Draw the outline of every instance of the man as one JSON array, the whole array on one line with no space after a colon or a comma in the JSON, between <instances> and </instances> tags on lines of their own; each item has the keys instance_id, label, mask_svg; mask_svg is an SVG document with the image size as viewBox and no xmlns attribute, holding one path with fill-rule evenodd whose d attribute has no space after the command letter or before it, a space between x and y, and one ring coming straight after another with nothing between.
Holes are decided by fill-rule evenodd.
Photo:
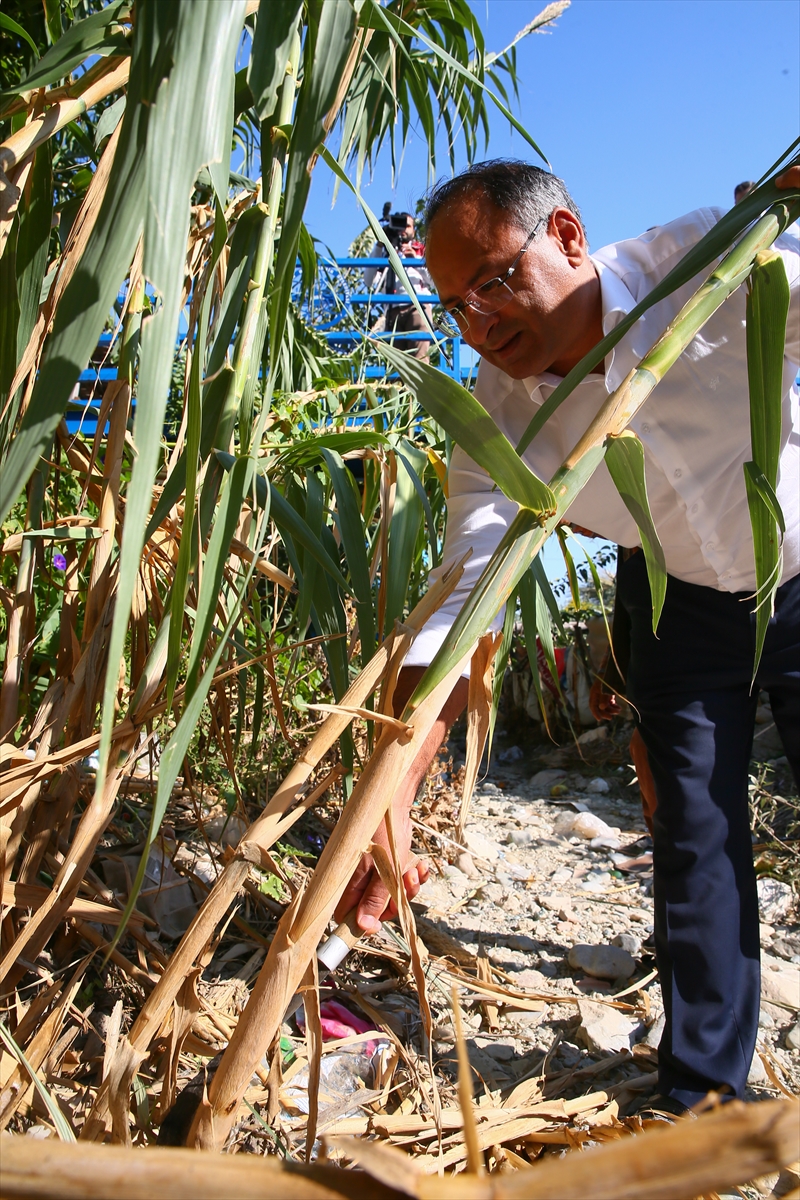
<instances>
[{"instance_id":1,"label":"man","mask_svg":"<svg viewBox=\"0 0 800 1200\"><path fill-rule=\"evenodd\" d=\"M661 1106L680 1113L714 1090L742 1096L755 1044L760 996L758 911L747 804L747 777L758 688L765 688L795 776L800 776L800 424L795 376L800 358L800 247L792 233L777 240L793 293L787 336L778 496L786 519L783 573L755 687L751 688L755 583L753 551L742 464L751 457L743 288L734 293L697 336L630 424L643 442L651 507L665 553L669 578L658 638L652 634L650 594L643 553L632 554L619 566L617 598L630 624L631 651L627 682L659 797L654 817L655 941L667 1022L659 1051ZM444 308L482 359L475 393L513 444L518 441L537 409L584 354L652 289L719 218L719 211L705 208L590 256L579 212L560 179L523 163L498 161L478 165L434 190L428 204L427 263ZM517 509L458 448L451 460L445 566L469 544L474 548L462 585L416 641L397 703L407 697ZM545 425L523 457L540 478L549 479L598 409L702 282L702 275L648 311ZM638 546L638 530L602 465L569 510L569 517L624 547ZM393 804L395 827L402 831L406 891L413 894L425 873L410 857L407 812L430 757L466 696L462 679ZM349 885L342 908L359 901L359 923L368 930L392 910L367 858ZM800 187L800 166L792 167L779 181L786 187Z\"/></svg>"},{"instance_id":2,"label":"man","mask_svg":"<svg viewBox=\"0 0 800 1200\"><path fill-rule=\"evenodd\" d=\"M391 213L388 202L384 207L382 226L402 259L423 259L423 246L416 238L415 218L408 212ZM425 322L413 304L409 302L385 304L384 328L388 332L407 333L417 331L428 332ZM373 267L364 269L364 278L367 288L377 293L395 294L397 287L397 277L389 265L383 268ZM431 295L431 285L428 273L424 266L406 265L408 279L418 296ZM432 343L424 339L415 339L403 337L398 344L419 359L428 360ZM385 247L376 241L370 257L382 257L385 253ZM430 305L427 310L430 315Z\"/></svg>"}]
</instances>

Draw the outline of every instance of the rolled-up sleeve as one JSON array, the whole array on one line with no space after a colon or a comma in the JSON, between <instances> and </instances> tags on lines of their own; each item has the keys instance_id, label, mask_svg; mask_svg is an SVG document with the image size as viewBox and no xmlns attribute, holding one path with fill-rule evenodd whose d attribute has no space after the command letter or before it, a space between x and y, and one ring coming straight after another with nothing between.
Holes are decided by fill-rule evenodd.
<instances>
[{"instance_id":1,"label":"rolled-up sleeve","mask_svg":"<svg viewBox=\"0 0 800 1200\"><path fill-rule=\"evenodd\" d=\"M494 484L490 476L457 446L452 455L448 476L449 496L447 504L448 515L442 565L430 574L430 582L434 583L446 571L471 550L460 583L447 600L430 619L415 641L406 660L406 665L428 665L440 647L460 610L518 510L517 504L507 498ZM502 610L490 628L497 629L502 625Z\"/></svg>"}]
</instances>

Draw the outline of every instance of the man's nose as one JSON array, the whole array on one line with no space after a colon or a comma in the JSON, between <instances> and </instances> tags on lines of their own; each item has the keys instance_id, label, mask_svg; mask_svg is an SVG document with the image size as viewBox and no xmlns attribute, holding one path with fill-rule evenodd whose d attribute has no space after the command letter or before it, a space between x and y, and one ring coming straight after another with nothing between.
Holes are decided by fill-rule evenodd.
<instances>
[{"instance_id":1,"label":"man's nose","mask_svg":"<svg viewBox=\"0 0 800 1200\"><path fill-rule=\"evenodd\" d=\"M468 308L467 313L469 328L463 335L465 341L477 349L484 345L499 319L499 312L486 314Z\"/></svg>"}]
</instances>

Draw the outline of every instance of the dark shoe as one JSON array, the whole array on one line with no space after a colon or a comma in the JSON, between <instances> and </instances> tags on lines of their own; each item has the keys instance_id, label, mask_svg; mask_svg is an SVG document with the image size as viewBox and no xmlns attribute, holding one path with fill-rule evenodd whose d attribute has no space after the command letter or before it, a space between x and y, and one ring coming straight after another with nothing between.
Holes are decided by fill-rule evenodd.
<instances>
[{"instance_id":1,"label":"dark shoe","mask_svg":"<svg viewBox=\"0 0 800 1200\"><path fill-rule=\"evenodd\" d=\"M652 1120L673 1123L680 1118L695 1118L696 1116L692 1109L672 1097L661 1094L656 1094L646 1099L642 1098L627 1115L632 1116L637 1116L643 1121Z\"/></svg>"}]
</instances>

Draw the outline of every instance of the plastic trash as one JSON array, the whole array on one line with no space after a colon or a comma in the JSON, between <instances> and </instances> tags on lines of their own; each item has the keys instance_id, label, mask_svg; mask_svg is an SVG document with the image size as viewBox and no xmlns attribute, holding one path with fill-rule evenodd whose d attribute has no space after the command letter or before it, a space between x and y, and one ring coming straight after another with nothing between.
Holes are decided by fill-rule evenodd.
<instances>
[{"instance_id":1,"label":"plastic trash","mask_svg":"<svg viewBox=\"0 0 800 1200\"><path fill-rule=\"evenodd\" d=\"M142 888L137 901L137 908L156 921L162 934L172 939L181 937L187 930L197 911L198 906L189 883L176 872L163 843L159 842L152 846L148 856ZM106 882L116 892L126 899L138 871L140 859L135 854L118 858L106 858L103 865Z\"/></svg>"},{"instance_id":2,"label":"plastic trash","mask_svg":"<svg viewBox=\"0 0 800 1200\"><path fill-rule=\"evenodd\" d=\"M566 813L559 817L554 827L554 831L560 836L567 838L577 836L589 841L600 838L614 840L618 839L620 829L608 826L601 818L590 812L579 812L575 813Z\"/></svg>"}]
</instances>

